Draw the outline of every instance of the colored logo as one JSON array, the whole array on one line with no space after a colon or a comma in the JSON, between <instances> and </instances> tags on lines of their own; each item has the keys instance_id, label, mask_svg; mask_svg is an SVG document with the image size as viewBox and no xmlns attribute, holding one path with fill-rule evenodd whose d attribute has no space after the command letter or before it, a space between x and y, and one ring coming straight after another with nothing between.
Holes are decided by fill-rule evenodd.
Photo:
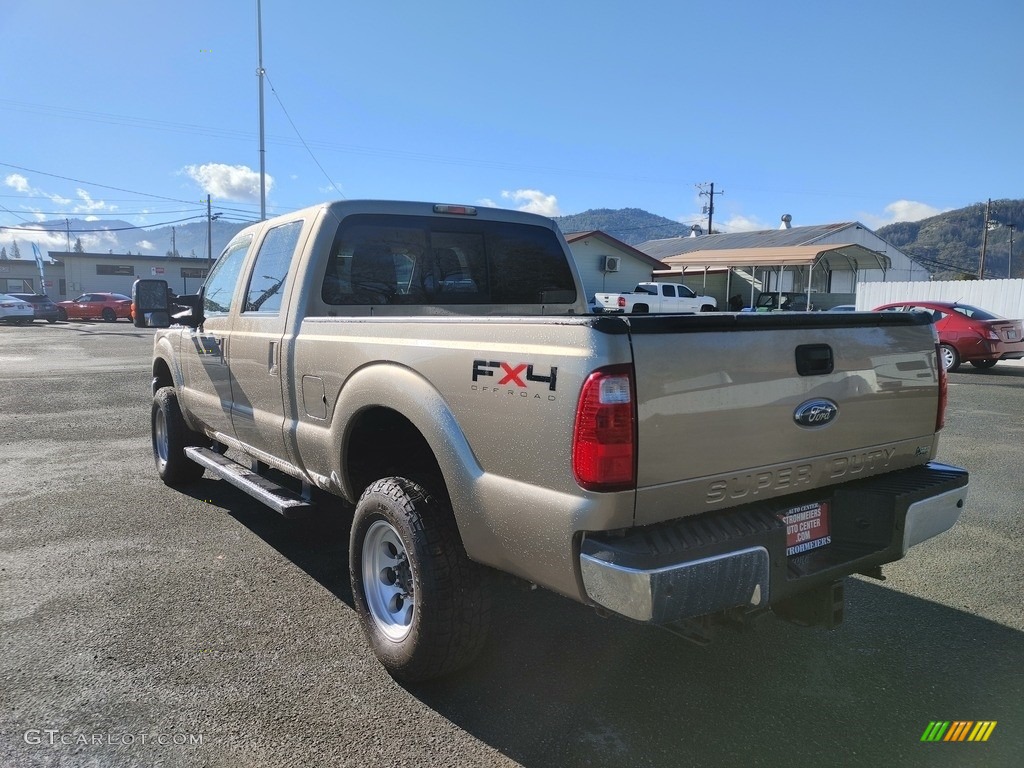
<instances>
[{"instance_id":1,"label":"colored logo","mask_svg":"<svg viewBox=\"0 0 1024 768\"><path fill-rule=\"evenodd\" d=\"M988 741L998 721L931 721L920 738L921 742L937 742L941 741L950 742L981 742Z\"/></svg>"},{"instance_id":2,"label":"colored logo","mask_svg":"<svg viewBox=\"0 0 1024 768\"><path fill-rule=\"evenodd\" d=\"M822 399L816 399L801 404L794 412L794 421L801 426L811 428L824 426L832 422L838 414L838 407L833 401Z\"/></svg>"}]
</instances>

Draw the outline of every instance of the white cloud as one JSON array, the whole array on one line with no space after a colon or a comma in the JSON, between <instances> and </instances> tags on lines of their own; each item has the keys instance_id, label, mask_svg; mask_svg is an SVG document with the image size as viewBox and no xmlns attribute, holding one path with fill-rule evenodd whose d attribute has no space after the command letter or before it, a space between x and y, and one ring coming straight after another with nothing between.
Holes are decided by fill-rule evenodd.
<instances>
[{"instance_id":1,"label":"white cloud","mask_svg":"<svg viewBox=\"0 0 1024 768\"><path fill-rule=\"evenodd\" d=\"M940 209L925 203L907 200L898 200L885 207L884 212L881 216L867 213L861 214L861 220L870 227L874 229L897 222L914 222L937 215L949 209Z\"/></svg>"},{"instance_id":2,"label":"white cloud","mask_svg":"<svg viewBox=\"0 0 1024 768\"><path fill-rule=\"evenodd\" d=\"M501 198L506 201L511 201L517 210L553 217L561 215L556 196L546 194L538 190L521 189L514 191L501 191ZM490 198L481 198L476 201L477 206L499 208L510 207Z\"/></svg>"},{"instance_id":3,"label":"white cloud","mask_svg":"<svg viewBox=\"0 0 1024 768\"><path fill-rule=\"evenodd\" d=\"M502 191L501 197L512 202L518 210L552 217L561 215L556 196L546 194L541 191L532 189L520 189L513 191Z\"/></svg>"},{"instance_id":4,"label":"white cloud","mask_svg":"<svg viewBox=\"0 0 1024 768\"><path fill-rule=\"evenodd\" d=\"M88 213L94 211L111 210L115 210L117 206L109 206L105 201L99 200L93 200L88 192L80 188L75 190L80 202L75 205L74 213ZM95 220L96 216L90 217L86 216L86 220Z\"/></svg>"},{"instance_id":5,"label":"white cloud","mask_svg":"<svg viewBox=\"0 0 1024 768\"><path fill-rule=\"evenodd\" d=\"M5 185L23 193L31 190L30 186L26 177L16 173L8 175L5 179Z\"/></svg>"},{"instance_id":6,"label":"white cloud","mask_svg":"<svg viewBox=\"0 0 1024 768\"><path fill-rule=\"evenodd\" d=\"M245 165L230 165L218 163L209 163L200 166L194 165L187 166L182 170L207 193L219 198L243 202L260 202L260 174ZM265 177L267 193L272 189L273 179L268 173Z\"/></svg>"},{"instance_id":7,"label":"white cloud","mask_svg":"<svg viewBox=\"0 0 1024 768\"><path fill-rule=\"evenodd\" d=\"M150 241L146 240L142 240L135 243L138 249L146 251L151 251L155 250L156 246Z\"/></svg>"},{"instance_id":8,"label":"white cloud","mask_svg":"<svg viewBox=\"0 0 1024 768\"><path fill-rule=\"evenodd\" d=\"M773 228L756 217L751 217L735 214L726 219L721 225L722 232L746 232L767 230ZM717 227L713 221L713 226Z\"/></svg>"}]
</instances>

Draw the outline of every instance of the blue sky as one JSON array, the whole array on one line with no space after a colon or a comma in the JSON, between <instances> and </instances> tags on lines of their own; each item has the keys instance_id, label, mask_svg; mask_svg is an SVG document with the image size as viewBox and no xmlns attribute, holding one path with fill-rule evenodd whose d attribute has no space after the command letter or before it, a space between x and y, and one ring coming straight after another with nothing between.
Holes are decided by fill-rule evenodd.
<instances>
[{"instance_id":1,"label":"blue sky","mask_svg":"<svg viewBox=\"0 0 1024 768\"><path fill-rule=\"evenodd\" d=\"M703 219L697 184L716 182L715 225L725 231L775 228L783 212L797 225L859 220L875 227L991 199L1023 197L1024 90L1021 86L1024 4L1016 0L983 0L967 3L859 2L697 2L567 3L550 0L357 3L263 0L268 215L339 197L487 203L557 215L597 208L636 207L690 224ZM205 196L232 218L259 217L256 0L174 2L3 0L0 9L0 226L23 226L41 218L118 217L146 227L205 213Z\"/></svg>"}]
</instances>

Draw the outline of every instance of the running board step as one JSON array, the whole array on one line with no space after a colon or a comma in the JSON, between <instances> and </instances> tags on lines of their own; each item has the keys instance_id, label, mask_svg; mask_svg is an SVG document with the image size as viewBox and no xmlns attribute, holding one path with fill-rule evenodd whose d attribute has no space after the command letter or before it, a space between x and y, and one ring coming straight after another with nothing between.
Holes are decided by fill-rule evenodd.
<instances>
[{"instance_id":1,"label":"running board step","mask_svg":"<svg viewBox=\"0 0 1024 768\"><path fill-rule=\"evenodd\" d=\"M290 490L262 476L245 466L207 448L197 447L185 447L185 453L188 458L286 517L293 517L300 513L312 509L315 505Z\"/></svg>"}]
</instances>

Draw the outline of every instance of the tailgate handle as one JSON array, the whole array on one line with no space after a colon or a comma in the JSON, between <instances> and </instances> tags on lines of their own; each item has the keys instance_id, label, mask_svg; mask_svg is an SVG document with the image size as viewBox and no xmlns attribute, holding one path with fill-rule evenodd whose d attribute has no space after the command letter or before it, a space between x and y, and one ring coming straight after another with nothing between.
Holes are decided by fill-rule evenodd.
<instances>
[{"instance_id":1,"label":"tailgate handle","mask_svg":"<svg viewBox=\"0 0 1024 768\"><path fill-rule=\"evenodd\" d=\"M829 374L833 372L834 364L833 352L830 346L826 344L798 345L795 350L797 373L802 376L808 376Z\"/></svg>"}]
</instances>

